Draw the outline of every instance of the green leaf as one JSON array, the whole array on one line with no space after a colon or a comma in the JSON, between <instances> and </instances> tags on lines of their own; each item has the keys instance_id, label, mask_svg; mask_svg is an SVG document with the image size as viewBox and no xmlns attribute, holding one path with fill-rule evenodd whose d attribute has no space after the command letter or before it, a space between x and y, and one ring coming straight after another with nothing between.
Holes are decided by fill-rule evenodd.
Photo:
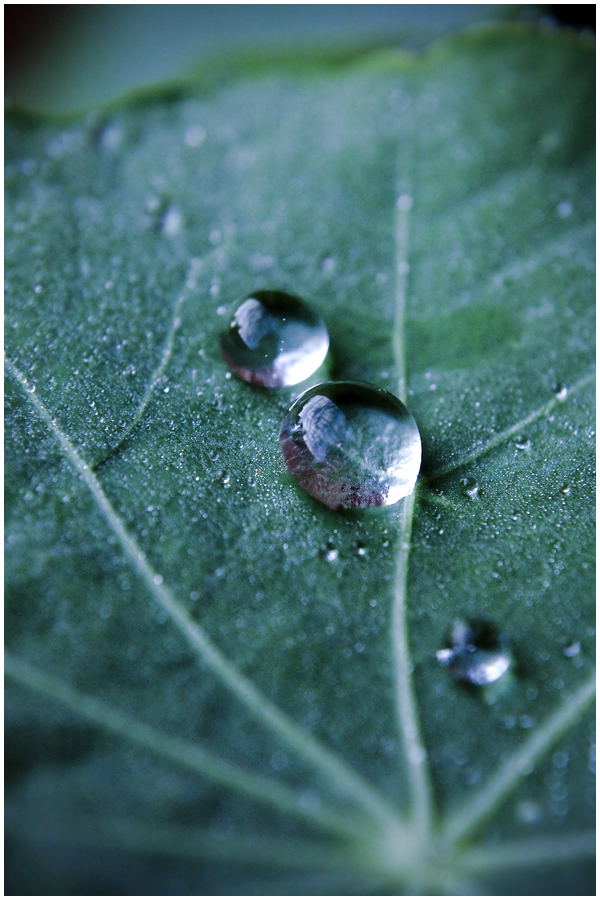
<instances>
[{"instance_id":1,"label":"green leaf","mask_svg":"<svg viewBox=\"0 0 600 900\"><path fill-rule=\"evenodd\" d=\"M483 31L443 44L414 60L388 52L332 72L237 79L213 92L151 98L63 123L13 116L7 124L6 357L7 716L8 892L51 894L587 893L593 882L591 785L593 666L593 46L577 37L508 27ZM421 430L425 458L414 498L375 513L334 513L300 491L284 468L276 438L291 391L255 389L229 375L217 349L225 308L253 289L287 289L313 302L331 330L330 377L369 380L405 396ZM514 665L493 690L466 690L435 659L455 619L484 618L509 636ZM476 497L463 493L463 478L477 479Z\"/></svg>"}]
</instances>

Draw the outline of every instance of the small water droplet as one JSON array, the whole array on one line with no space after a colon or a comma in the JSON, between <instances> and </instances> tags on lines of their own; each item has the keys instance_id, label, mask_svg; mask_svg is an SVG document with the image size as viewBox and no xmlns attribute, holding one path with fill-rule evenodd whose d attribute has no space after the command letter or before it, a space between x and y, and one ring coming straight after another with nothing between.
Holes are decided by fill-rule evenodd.
<instances>
[{"instance_id":1,"label":"small water droplet","mask_svg":"<svg viewBox=\"0 0 600 900\"><path fill-rule=\"evenodd\" d=\"M462 494L472 500L474 500L478 497L479 485L475 478L470 477L466 477L461 480Z\"/></svg>"},{"instance_id":2,"label":"small water droplet","mask_svg":"<svg viewBox=\"0 0 600 900\"><path fill-rule=\"evenodd\" d=\"M327 562L333 562L337 560L339 555L339 551L333 546L331 542L327 542L329 543L319 551L320 558Z\"/></svg>"},{"instance_id":3,"label":"small water droplet","mask_svg":"<svg viewBox=\"0 0 600 900\"><path fill-rule=\"evenodd\" d=\"M519 435L516 439L515 443L516 449L524 451L529 451L531 447L531 442L529 438L524 435Z\"/></svg>"},{"instance_id":4,"label":"small water droplet","mask_svg":"<svg viewBox=\"0 0 600 900\"><path fill-rule=\"evenodd\" d=\"M533 801L525 800L518 803L516 810L516 815L519 820L525 823L530 824L540 820L542 817L542 811L539 805Z\"/></svg>"},{"instance_id":5,"label":"small water droplet","mask_svg":"<svg viewBox=\"0 0 600 900\"><path fill-rule=\"evenodd\" d=\"M553 385L553 392L557 400L561 401L565 400L568 394L568 388L564 383L558 382Z\"/></svg>"},{"instance_id":6,"label":"small water droplet","mask_svg":"<svg viewBox=\"0 0 600 900\"><path fill-rule=\"evenodd\" d=\"M421 460L421 443L418 429L413 417L405 405L392 394L375 386L359 382L332 382L314 387L300 395L283 419L280 431L280 444L287 467L304 490L333 510L391 505L412 492L419 472Z\"/></svg>"},{"instance_id":7,"label":"small water droplet","mask_svg":"<svg viewBox=\"0 0 600 900\"><path fill-rule=\"evenodd\" d=\"M559 218L563 219L567 218L571 215L573 210L573 204L569 201L563 201L558 203L556 209Z\"/></svg>"},{"instance_id":8,"label":"small water droplet","mask_svg":"<svg viewBox=\"0 0 600 900\"><path fill-rule=\"evenodd\" d=\"M522 729L529 729L535 725L535 718L529 715L523 715L519 717L519 723Z\"/></svg>"},{"instance_id":9,"label":"small water droplet","mask_svg":"<svg viewBox=\"0 0 600 900\"><path fill-rule=\"evenodd\" d=\"M453 627L451 638L451 647L438 650L436 656L441 665L445 665L456 679L468 684L480 686L491 684L501 678L509 668L511 661L506 636L499 633L497 629L488 623L480 621L472 621L468 623L458 620Z\"/></svg>"},{"instance_id":10,"label":"small water droplet","mask_svg":"<svg viewBox=\"0 0 600 900\"><path fill-rule=\"evenodd\" d=\"M397 199L396 204L398 210L402 212L407 212L411 210L414 204L414 200L412 196L406 193L402 193Z\"/></svg>"},{"instance_id":11,"label":"small water droplet","mask_svg":"<svg viewBox=\"0 0 600 900\"><path fill-rule=\"evenodd\" d=\"M367 551L363 543L357 541L353 545L353 550L355 554L360 557L364 557L366 555Z\"/></svg>"},{"instance_id":12,"label":"small water droplet","mask_svg":"<svg viewBox=\"0 0 600 900\"><path fill-rule=\"evenodd\" d=\"M166 212L163 218L162 225L162 232L168 237L175 237L182 231L183 221L182 213L179 207L171 206Z\"/></svg>"},{"instance_id":13,"label":"small water droplet","mask_svg":"<svg viewBox=\"0 0 600 900\"><path fill-rule=\"evenodd\" d=\"M560 751L553 754L553 764L555 768L560 769L564 769L568 766L569 760L569 756L567 752Z\"/></svg>"},{"instance_id":14,"label":"small water droplet","mask_svg":"<svg viewBox=\"0 0 600 900\"><path fill-rule=\"evenodd\" d=\"M564 647L563 653L565 657L571 658L576 656L580 653L581 649L581 645L580 641L575 641L565 648Z\"/></svg>"},{"instance_id":15,"label":"small water droplet","mask_svg":"<svg viewBox=\"0 0 600 900\"><path fill-rule=\"evenodd\" d=\"M190 126L186 129L184 139L188 147L195 148L200 147L206 137L206 130L201 126L196 124Z\"/></svg>"},{"instance_id":16,"label":"small water droplet","mask_svg":"<svg viewBox=\"0 0 600 900\"><path fill-rule=\"evenodd\" d=\"M560 490L563 495L568 496L571 492L571 487L568 485L563 485Z\"/></svg>"},{"instance_id":17,"label":"small water droplet","mask_svg":"<svg viewBox=\"0 0 600 900\"><path fill-rule=\"evenodd\" d=\"M325 325L320 316L298 297L278 291L258 291L245 299L236 310L228 331L221 336L221 353L226 363L245 381L268 387L278 387L296 384L303 381L316 371L324 360L328 350L329 338Z\"/></svg>"}]
</instances>

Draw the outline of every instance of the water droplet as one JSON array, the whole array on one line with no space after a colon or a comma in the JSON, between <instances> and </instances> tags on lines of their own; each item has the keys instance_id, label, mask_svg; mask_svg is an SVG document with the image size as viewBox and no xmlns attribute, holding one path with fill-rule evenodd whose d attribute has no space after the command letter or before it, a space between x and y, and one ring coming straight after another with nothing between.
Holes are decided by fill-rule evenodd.
<instances>
[{"instance_id":1,"label":"water droplet","mask_svg":"<svg viewBox=\"0 0 600 900\"><path fill-rule=\"evenodd\" d=\"M163 218L162 227L163 233L168 237L175 237L182 231L183 221L182 213L179 207L171 206L167 210Z\"/></svg>"},{"instance_id":2,"label":"water droplet","mask_svg":"<svg viewBox=\"0 0 600 900\"><path fill-rule=\"evenodd\" d=\"M479 487L478 483L475 478L470 477L466 477L461 480L462 494L472 500L474 500L478 497Z\"/></svg>"},{"instance_id":3,"label":"water droplet","mask_svg":"<svg viewBox=\"0 0 600 900\"><path fill-rule=\"evenodd\" d=\"M553 386L553 392L557 400L562 401L567 398L568 392L568 387L562 383L558 382Z\"/></svg>"},{"instance_id":4,"label":"water droplet","mask_svg":"<svg viewBox=\"0 0 600 900\"><path fill-rule=\"evenodd\" d=\"M530 824L540 820L542 817L542 810L538 803L528 800L519 802L516 808L516 815L519 820L525 823Z\"/></svg>"},{"instance_id":5,"label":"water droplet","mask_svg":"<svg viewBox=\"0 0 600 900\"><path fill-rule=\"evenodd\" d=\"M581 650L581 644L578 640L563 649L563 655L569 658L577 656Z\"/></svg>"},{"instance_id":6,"label":"water droplet","mask_svg":"<svg viewBox=\"0 0 600 900\"><path fill-rule=\"evenodd\" d=\"M528 451L531 447L531 441L526 435L520 435L516 438L515 445L518 450Z\"/></svg>"},{"instance_id":7,"label":"water droplet","mask_svg":"<svg viewBox=\"0 0 600 900\"><path fill-rule=\"evenodd\" d=\"M459 620L455 623L451 637L451 648L439 649L436 654L438 661L449 669L454 678L468 684L480 686L491 684L501 678L509 668L511 660L506 636L499 633L495 627L486 622L474 621L467 623Z\"/></svg>"},{"instance_id":8,"label":"water droplet","mask_svg":"<svg viewBox=\"0 0 600 900\"><path fill-rule=\"evenodd\" d=\"M201 126L196 124L190 126L186 129L184 138L187 145L192 148L200 147L206 137L206 130Z\"/></svg>"},{"instance_id":9,"label":"water droplet","mask_svg":"<svg viewBox=\"0 0 600 900\"><path fill-rule=\"evenodd\" d=\"M397 198L396 205L399 211L403 212L407 212L411 210L414 204L414 200L412 196L408 194L404 193Z\"/></svg>"},{"instance_id":10,"label":"water droplet","mask_svg":"<svg viewBox=\"0 0 600 900\"><path fill-rule=\"evenodd\" d=\"M321 548L319 552L320 558L327 562L333 562L338 559L339 553L338 549L335 548L332 541L328 541L327 545Z\"/></svg>"},{"instance_id":11,"label":"water droplet","mask_svg":"<svg viewBox=\"0 0 600 900\"><path fill-rule=\"evenodd\" d=\"M413 417L405 405L392 394L380 388L362 382L334 382L315 386L301 394L284 417L280 431L280 444L287 467L304 490L333 510L391 505L412 492L419 472L421 460L421 443L418 429Z\"/></svg>"},{"instance_id":12,"label":"water droplet","mask_svg":"<svg viewBox=\"0 0 600 900\"><path fill-rule=\"evenodd\" d=\"M560 490L563 495L568 496L571 492L571 487L568 485L563 485Z\"/></svg>"},{"instance_id":13,"label":"water droplet","mask_svg":"<svg viewBox=\"0 0 600 900\"><path fill-rule=\"evenodd\" d=\"M296 384L303 381L316 371L325 359L329 344L329 338L325 325L320 316L298 297L278 291L258 291L246 298L236 310L228 331L221 336L221 353L226 363L245 381L268 387L278 387Z\"/></svg>"},{"instance_id":14,"label":"water droplet","mask_svg":"<svg viewBox=\"0 0 600 900\"><path fill-rule=\"evenodd\" d=\"M559 218L563 219L567 218L571 215L573 210L573 204L569 201L563 201L558 203L556 209Z\"/></svg>"},{"instance_id":15,"label":"water droplet","mask_svg":"<svg viewBox=\"0 0 600 900\"><path fill-rule=\"evenodd\" d=\"M567 752L558 751L553 756L553 765L558 769L564 769L568 766L569 760L569 756Z\"/></svg>"}]
</instances>

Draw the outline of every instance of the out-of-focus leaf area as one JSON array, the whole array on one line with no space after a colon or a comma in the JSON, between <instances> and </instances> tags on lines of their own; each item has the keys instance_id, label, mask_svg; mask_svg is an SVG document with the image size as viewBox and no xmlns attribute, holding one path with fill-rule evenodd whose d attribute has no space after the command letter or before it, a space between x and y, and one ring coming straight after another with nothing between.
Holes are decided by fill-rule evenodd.
<instances>
[{"instance_id":1,"label":"out-of-focus leaf area","mask_svg":"<svg viewBox=\"0 0 600 900\"><path fill-rule=\"evenodd\" d=\"M572 895L593 893L594 649L594 43L587 35L507 24L455 36L415 56L391 48L339 65L231 76L221 83L148 94L62 121L14 112L6 123L6 461L7 814L6 893L18 895L455 894ZM217 344L234 302L260 288L286 290L307 299L326 321L331 340L326 378L364 380L398 393L401 379L423 440L423 463L414 497L382 511L333 512L296 487L277 446L280 421L297 390L256 388L230 375ZM482 623L501 636L509 669L491 685L462 684L443 652L457 621Z\"/></svg>"}]
</instances>

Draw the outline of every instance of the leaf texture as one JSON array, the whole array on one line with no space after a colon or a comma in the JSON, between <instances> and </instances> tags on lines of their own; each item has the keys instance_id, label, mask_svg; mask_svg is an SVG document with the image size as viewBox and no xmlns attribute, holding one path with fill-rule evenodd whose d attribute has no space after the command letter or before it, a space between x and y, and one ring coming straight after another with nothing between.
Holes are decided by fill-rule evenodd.
<instances>
[{"instance_id":1,"label":"leaf texture","mask_svg":"<svg viewBox=\"0 0 600 900\"><path fill-rule=\"evenodd\" d=\"M592 845L593 547L593 48L580 38L517 27L492 29L448 41L415 60L386 52L338 71L236 79L212 91L136 101L62 123L11 116L6 129L6 501L8 830L12 837L7 873L11 893L555 893L590 892ZM286 471L278 449L279 422L296 392L253 388L229 374L217 348L231 303L259 288L283 288L308 299L327 322L332 344L325 377L371 381L405 397L420 427L425 457L414 497L379 513L334 513L300 491ZM435 658L456 618L485 619L509 635L514 664L495 690L468 691ZM478 482L475 498L463 492L465 477Z\"/></svg>"}]
</instances>

